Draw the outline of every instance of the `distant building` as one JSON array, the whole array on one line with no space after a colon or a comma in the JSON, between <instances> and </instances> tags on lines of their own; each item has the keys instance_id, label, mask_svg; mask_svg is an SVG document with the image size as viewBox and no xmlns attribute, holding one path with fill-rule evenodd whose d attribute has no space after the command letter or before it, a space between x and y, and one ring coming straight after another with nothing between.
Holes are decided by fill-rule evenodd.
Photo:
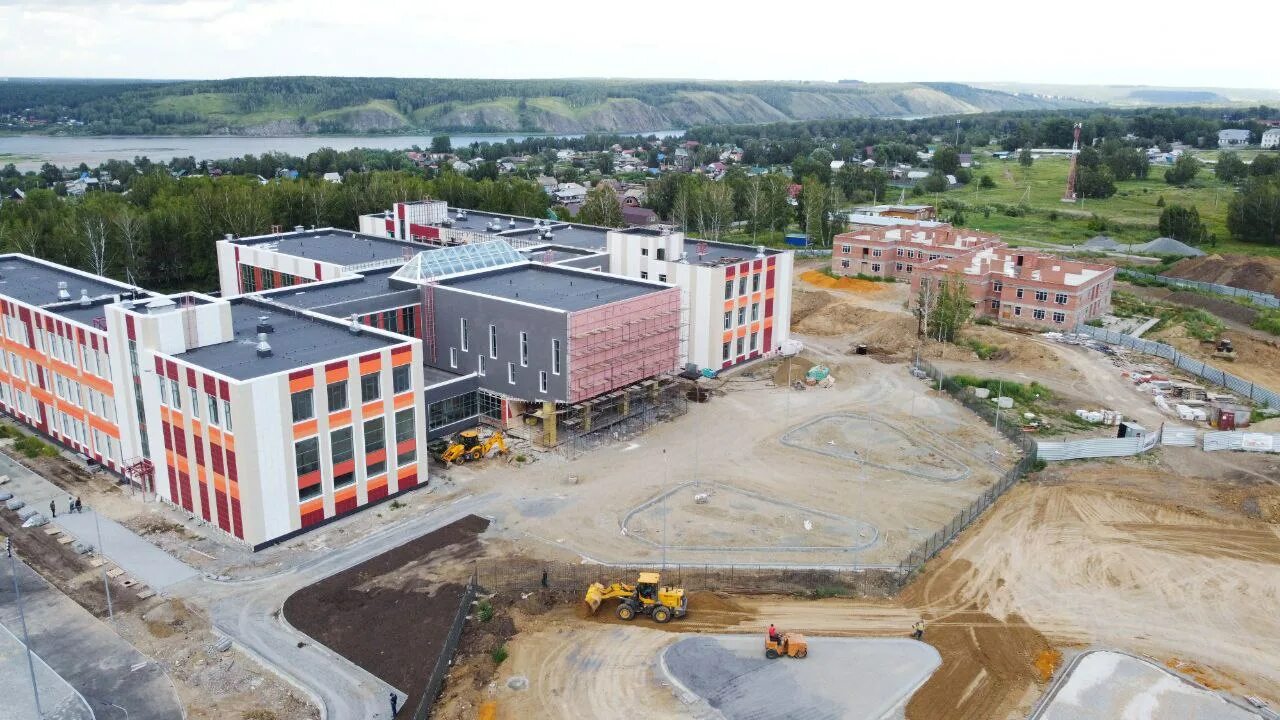
<instances>
[{"instance_id":1,"label":"distant building","mask_svg":"<svg viewBox=\"0 0 1280 720\"><path fill-rule=\"evenodd\" d=\"M1220 148L1226 148L1243 147L1249 145L1250 135L1250 131L1242 129L1225 129L1218 132L1218 144Z\"/></svg>"},{"instance_id":2,"label":"distant building","mask_svg":"<svg viewBox=\"0 0 1280 720\"><path fill-rule=\"evenodd\" d=\"M884 226L859 225L853 231L837 235L833 241L832 272L837 275L866 275L910 279L920 265L939 259L953 259L983 248L1003 244L997 236L929 221L906 221L868 216L854 216L867 218L873 222L881 220L892 223Z\"/></svg>"},{"instance_id":3,"label":"distant building","mask_svg":"<svg viewBox=\"0 0 1280 720\"><path fill-rule=\"evenodd\" d=\"M1271 149L1280 148L1280 128L1272 128L1263 132L1261 139L1261 147L1264 149Z\"/></svg>"},{"instance_id":4,"label":"distant building","mask_svg":"<svg viewBox=\"0 0 1280 720\"><path fill-rule=\"evenodd\" d=\"M546 194L552 194L558 185L558 181L553 177L545 175L538 175L535 181L543 190Z\"/></svg>"},{"instance_id":5,"label":"distant building","mask_svg":"<svg viewBox=\"0 0 1280 720\"><path fill-rule=\"evenodd\" d=\"M335 172L327 172L323 174L323 180L330 183L341 184L343 181L342 174Z\"/></svg>"},{"instance_id":6,"label":"distant building","mask_svg":"<svg viewBox=\"0 0 1280 720\"><path fill-rule=\"evenodd\" d=\"M570 182L568 183L561 183L552 194L556 202L566 205L579 204L585 201L587 193L587 188L579 183Z\"/></svg>"},{"instance_id":7,"label":"distant building","mask_svg":"<svg viewBox=\"0 0 1280 720\"><path fill-rule=\"evenodd\" d=\"M645 226L654 224L658 222L658 217L656 212L652 209L628 205L623 205L621 210L623 219L626 224L630 226Z\"/></svg>"},{"instance_id":8,"label":"distant building","mask_svg":"<svg viewBox=\"0 0 1280 720\"><path fill-rule=\"evenodd\" d=\"M880 205L856 207L853 212L860 215L900 218L911 220L936 220L936 208L931 205L900 205L882 204Z\"/></svg>"}]
</instances>

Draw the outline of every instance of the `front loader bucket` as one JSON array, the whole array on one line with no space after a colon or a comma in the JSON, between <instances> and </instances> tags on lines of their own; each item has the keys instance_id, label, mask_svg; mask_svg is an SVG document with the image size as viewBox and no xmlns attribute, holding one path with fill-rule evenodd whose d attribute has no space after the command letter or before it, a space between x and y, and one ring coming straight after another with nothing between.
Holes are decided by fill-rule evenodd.
<instances>
[{"instance_id":1,"label":"front loader bucket","mask_svg":"<svg viewBox=\"0 0 1280 720\"><path fill-rule=\"evenodd\" d=\"M605 588L602 584L597 582L590 585L585 595L584 600L591 614L596 614L603 599L603 595Z\"/></svg>"}]
</instances>

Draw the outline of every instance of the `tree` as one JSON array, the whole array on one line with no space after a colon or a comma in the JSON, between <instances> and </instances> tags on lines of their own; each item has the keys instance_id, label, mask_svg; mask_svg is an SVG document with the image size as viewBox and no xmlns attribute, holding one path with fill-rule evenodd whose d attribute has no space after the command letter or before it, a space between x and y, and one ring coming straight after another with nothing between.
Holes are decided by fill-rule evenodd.
<instances>
[{"instance_id":1,"label":"tree","mask_svg":"<svg viewBox=\"0 0 1280 720\"><path fill-rule=\"evenodd\" d=\"M983 174L979 182L979 187L983 189L992 189L996 187L996 184L992 178L989 175Z\"/></svg>"},{"instance_id":2,"label":"tree","mask_svg":"<svg viewBox=\"0 0 1280 720\"><path fill-rule=\"evenodd\" d=\"M1033 157L1030 148L1024 148L1019 153L1018 158L1019 164L1024 167L1030 167L1033 163Z\"/></svg>"},{"instance_id":3,"label":"tree","mask_svg":"<svg viewBox=\"0 0 1280 720\"><path fill-rule=\"evenodd\" d=\"M1185 153L1179 157L1172 168L1165 171L1165 179L1167 183L1177 185L1185 185L1191 181L1197 174L1200 168L1200 162L1190 155Z\"/></svg>"},{"instance_id":4,"label":"tree","mask_svg":"<svg viewBox=\"0 0 1280 720\"><path fill-rule=\"evenodd\" d=\"M958 150L954 147L949 145L938 148L934 154L932 164L934 168L944 174L955 174L960 168L960 160Z\"/></svg>"},{"instance_id":5,"label":"tree","mask_svg":"<svg viewBox=\"0 0 1280 720\"><path fill-rule=\"evenodd\" d=\"M919 291L913 312L917 318L917 334L947 342L954 342L958 330L967 322L973 311L973 304L962 276L949 274L936 281L928 277L921 277Z\"/></svg>"},{"instance_id":6,"label":"tree","mask_svg":"<svg viewBox=\"0 0 1280 720\"><path fill-rule=\"evenodd\" d=\"M828 219L828 200L827 187L813 176L805 178L800 200L803 207L802 221L806 232L813 243L820 246L825 245L829 239L827 223Z\"/></svg>"},{"instance_id":7,"label":"tree","mask_svg":"<svg viewBox=\"0 0 1280 720\"><path fill-rule=\"evenodd\" d=\"M1273 155L1261 154L1255 157L1249 169L1249 174L1255 177L1259 176L1280 175L1280 157Z\"/></svg>"},{"instance_id":8,"label":"tree","mask_svg":"<svg viewBox=\"0 0 1280 720\"><path fill-rule=\"evenodd\" d=\"M933 193L937 193L946 191L949 185L948 179L943 173L935 169L932 173L923 180L920 185L926 192Z\"/></svg>"},{"instance_id":9,"label":"tree","mask_svg":"<svg viewBox=\"0 0 1280 720\"><path fill-rule=\"evenodd\" d=\"M705 189L704 193L702 230L713 241L718 240L722 232L732 224L734 216L734 200L732 190L725 182L711 182Z\"/></svg>"},{"instance_id":10,"label":"tree","mask_svg":"<svg viewBox=\"0 0 1280 720\"><path fill-rule=\"evenodd\" d=\"M617 195L611 187L603 183L598 183L588 193L582 206L577 216L578 221L587 224L608 227L622 227L624 223L622 216L620 203Z\"/></svg>"},{"instance_id":11,"label":"tree","mask_svg":"<svg viewBox=\"0 0 1280 720\"><path fill-rule=\"evenodd\" d=\"M438 135L433 137L431 143L431 151L434 153L448 153L452 151L451 138L447 135Z\"/></svg>"},{"instance_id":12,"label":"tree","mask_svg":"<svg viewBox=\"0 0 1280 720\"><path fill-rule=\"evenodd\" d=\"M1245 241L1280 245L1280 178L1272 177L1253 177L1248 180L1240 192L1231 200L1227 215L1227 226L1233 237Z\"/></svg>"},{"instance_id":13,"label":"tree","mask_svg":"<svg viewBox=\"0 0 1280 720\"><path fill-rule=\"evenodd\" d=\"M1233 183L1243 179L1249 175L1249 169L1235 152L1224 152L1219 155L1215 170L1215 176L1224 182Z\"/></svg>"},{"instance_id":14,"label":"tree","mask_svg":"<svg viewBox=\"0 0 1280 720\"><path fill-rule=\"evenodd\" d=\"M1204 240L1206 233L1206 229L1196 208L1177 205L1168 205L1162 210L1159 220L1159 230L1162 236L1170 237L1188 243L1198 243Z\"/></svg>"},{"instance_id":15,"label":"tree","mask_svg":"<svg viewBox=\"0 0 1280 720\"><path fill-rule=\"evenodd\" d=\"M1093 167L1083 167L1079 169L1076 185L1076 191L1081 197L1102 199L1114 195L1116 191L1114 177L1110 168L1104 165Z\"/></svg>"}]
</instances>

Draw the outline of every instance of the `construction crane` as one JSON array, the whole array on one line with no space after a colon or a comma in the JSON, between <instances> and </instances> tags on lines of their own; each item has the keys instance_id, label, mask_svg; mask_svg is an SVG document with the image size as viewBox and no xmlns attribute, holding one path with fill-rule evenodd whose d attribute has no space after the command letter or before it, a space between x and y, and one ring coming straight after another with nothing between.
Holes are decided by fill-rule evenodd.
<instances>
[{"instance_id":1,"label":"construction crane","mask_svg":"<svg viewBox=\"0 0 1280 720\"><path fill-rule=\"evenodd\" d=\"M1080 136L1082 127L1082 123L1074 123L1074 133L1070 165L1065 192L1061 202L1073 203L1077 201L1076 185L1078 166L1078 160L1080 149Z\"/></svg>"}]
</instances>

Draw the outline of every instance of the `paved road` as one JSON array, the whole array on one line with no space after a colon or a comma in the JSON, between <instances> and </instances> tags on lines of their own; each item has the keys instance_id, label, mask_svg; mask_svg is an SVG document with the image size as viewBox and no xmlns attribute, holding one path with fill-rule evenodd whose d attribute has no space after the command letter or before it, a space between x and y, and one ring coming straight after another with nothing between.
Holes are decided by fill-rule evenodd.
<instances>
[{"instance_id":1,"label":"paved road","mask_svg":"<svg viewBox=\"0 0 1280 720\"><path fill-rule=\"evenodd\" d=\"M27 625L33 650L82 697L88 706L82 712L55 716L59 718L90 718L95 716L100 720L172 720L183 717L183 711L173 686L164 672L106 625L55 588L24 564L17 565ZM21 635L8 564L5 560L0 575L0 623L17 637ZM23 704L0 701L0 718L6 717L4 708L26 708ZM25 681L26 670L24 658L20 678ZM47 716L53 703L43 703ZM20 695L20 702L25 703L28 696ZM34 711L29 715L15 715L19 718L34 716ZM6 676L11 666L5 664Z\"/></svg>"},{"instance_id":2,"label":"paved road","mask_svg":"<svg viewBox=\"0 0 1280 720\"><path fill-rule=\"evenodd\" d=\"M390 718L389 693L395 690L403 703L406 689L394 688L288 625L280 611L285 600L295 591L444 526L467 515L481 511L492 495L465 497L370 536L356 544L325 554L319 554L298 566L267 577L248 580L220 582L196 578L171 587L170 593L191 598L207 606L215 629L233 639L242 648L307 693L320 708L323 719L339 720L358 718L369 720Z\"/></svg>"}]
</instances>

